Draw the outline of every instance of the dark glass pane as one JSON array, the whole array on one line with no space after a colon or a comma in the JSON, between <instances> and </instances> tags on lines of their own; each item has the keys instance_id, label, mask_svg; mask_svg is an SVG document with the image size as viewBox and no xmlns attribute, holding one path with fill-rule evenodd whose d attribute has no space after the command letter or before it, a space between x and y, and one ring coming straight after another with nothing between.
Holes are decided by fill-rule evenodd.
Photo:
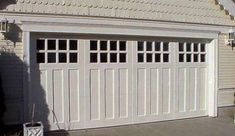
<instances>
[{"instance_id":1,"label":"dark glass pane","mask_svg":"<svg viewBox=\"0 0 235 136\"><path fill-rule=\"evenodd\" d=\"M144 51L144 42L138 42L138 51Z\"/></svg>"},{"instance_id":2,"label":"dark glass pane","mask_svg":"<svg viewBox=\"0 0 235 136\"><path fill-rule=\"evenodd\" d=\"M198 43L194 43L194 52L198 52Z\"/></svg>"},{"instance_id":3,"label":"dark glass pane","mask_svg":"<svg viewBox=\"0 0 235 136\"><path fill-rule=\"evenodd\" d=\"M78 44L77 40L70 40L70 42L69 47L70 45L69 49L72 50L77 50L78 49L77 44Z\"/></svg>"},{"instance_id":4,"label":"dark glass pane","mask_svg":"<svg viewBox=\"0 0 235 136\"><path fill-rule=\"evenodd\" d=\"M184 62L184 54L179 54L179 62Z\"/></svg>"},{"instance_id":5,"label":"dark glass pane","mask_svg":"<svg viewBox=\"0 0 235 136\"><path fill-rule=\"evenodd\" d=\"M100 53L100 62L103 63L107 62L107 53Z\"/></svg>"},{"instance_id":6,"label":"dark glass pane","mask_svg":"<svg viewBox=\"0 0 235 136\"><path fill-rule=\"evenodd\" d=\"M70 63L77 63L78 62L77 59L78 56L77 53L70 53L69 55L70 59L69 57Z\"/></svg>"},{"instance_id":7,"label":"dark glass pane","mask_svg":"<svg viewBox=\"0 0 235 136\"><path fill-rule=\"evenodd\" d=\"M117 41L110 41L110 50L116 51L117 49Z\"/></svg>"},{"instance_id":8,"label":"dark glass pane","mask_svg":"<svg viewBox=\"0 0 235 136\"><path fill-rule=\"evenodd\" d=\"M155 42L155 51L161 51L161 42Z\"/></svg>"},{"instance_id":9,"label":"dark glass pane","mask_svg":"<svg viewBox=\"0 0 235 136\"><path fill-rule=\"evenodd\" d=\"M119 44L119 50L122 51L126 51L126 42L124 41L120 41Z\"/></svg>"},{"instance_id":10,"label":"dark glass pane","mask_svg":"<svg viewBox=\"0 0 235 136\"><path fill-rule=\"evenodd\" d=\"M98 54L96 53L90 53L90 62L93 63L97 63L98 59Z\"/></svg>"},{"instance_id":11,"label":"dark glass pane","mask_svg":"<svg viewBox=\"0 0 235 136\"><path fill-rule=\"evenodd\" d=\"M205 52L205 44L201 44L201 52Z\"/></svg>"},{"instance_id":12,"label":"dark glass pane","mask_svg":"<svg viewBox=\"0 0 235 136\"><path fill-rule=\"evenodd\" d=\"M97 50L97 41L95 41L91 40L90 43L90 50Z\"/></svg>"},{"instance_id":13,"label":"dark glass pane","mask_svg":"<svg viewBox=\"0 0 235 136\"><path fill-rule=\"evenodd\" d=\"M191 54L187 54L187 62L191 62Z\"/></svg>"},{"instance_id":14,"label":"dark glass pane","mask_svg":"<svg viewBox=\"0 0 235 136\"><path fill-rule=\"evenodd\" d=\"M56 40L48 40L48 50L56 50Z\"/></svg>"},{"instance_id":15,"label":"dark glass pane","mask_svg":"<svg viewBox=\"0 0 235 136\"><path fill-rule=\"evenodd\" d=\"M152 54L148 53L150 54L147 54L147 60L146 58L147 62L152 62Z\"/></svg>"},{"instance_id":16,"label":"dark glass pane","mask_svg":"<svg viewBox=\"0 0 235 136\"><path fill-rule=\"evenodd\" d=\"M100 50L107 50L107 41L100 41Z\"/></svg>"},{"instance_id":17,"label":"dark glass pane","mask_svg":"<svg viewBox=\"0 0 235 136\"><path fill-rule=\"evenodd\" d=\"M67 54L65 53L59 53L59 62L62 63L66 63L67 61Z\"/></svg>"},{"instance_id":18,"label":"dark glass pane","mask_svg":"<svg viewBox=\"0 0 235 136\"><path fill-rule=\"evenodd\" d=\"M194 62L198 62L198 57L199 55L198 54L194 54Z\"/></svg>"},{"instance_id":19,"label":"dark glass pane","mask_svg":"<svg viewBox=\"0 0 235 136\"><path fill-rule=\"evenodd\" d=\"M163 45L163 51L169 51L169 43L168 42L164 42Z\"/></svg>"},{"instance_id":20,"label":"dark glass pane","mask_svg":"<svg viewBox=\"0 0 235 136\"><path fill-rule=\"evenodd\" d=\"M119 59L120 63L125 63L126 61L126 53L120 53L119 56L120 54Z\"/></svg>"},{"instance_id":21,"label":"dark glass pane","mask_svg":"<svg viewBox=\"0 0 235 136\"><path fill-rule=\"evenodd\" d=\"M187 43L186 46L187 52L191 52L191 43Z\"/></svg>"},{"instance_id":22,"label":"dark glass pane","mask_svg":"<svg viewBox=\"0 0 235 136\"><path fill-rule=\"evenodd\" d=\"M161 54L157 53L159 54L155 54L155 62L161 62Z\"/></svg>"},{"instance_id":23,"label":"dark glass pane","mask_svg":"<svg viewBox=\"0 0 235 136\"><path fill-rule=\"evenodd\" d=\"M37 53L37 63L45 63L45 53Z\"/></svg>"},{"instance_id":24,"label":"dark glass pane","mask_svg":"<svg viewBox=\"0 0 235 136\"><path fill-rule=\"evenodd\" d=\"M59 40L59 50L66 50L67 48L67 41L65 40Z\"/></svg>"},{"instance_id":25,"label":"dark glass pane","mask_svg":"<svg viewBox=\"0 0 235 136\"><path fill-rule=\"evenodd\" d=\"M36 47L37 45L37 50L45 50L45 40L37 40L37 44Z\"/></svg>"},{"instance_id":26,"label":"dark glass pane","mask_svg":"<svg viewBox=\"0 0 235 136\"><path fill-rule=\"evenodd\" d=\"M117 53L110 53L110 62L112 63L116 63L117 61Z\"/></svg>"},{"instance_id":27,"label":"dark glass pane","mask_svg":"<svg viewBox=\"0 0 235 136\"><path fill-rule=\"evenodd\" d=\"M179 51L182 52L184 51L184 43L179 43Z\"/></svg>"},{"instance_id":28,"label":"dark glass pane","mask_svg":"<svg viewBox=\"0 0 235 136\"><path fill-rule=\"evenodd\" d=\"M142 53L138 53L138 62L144 62L144 54Z\"/></svg>"},{"instance_id":29,"label":"dark glass pane","mask_svg":"<svg viewBox=\"0 0 235 136\"><path fill-rule=\"evenodd\" d=\"M152 42L147 42L146 47L147 52L148 51L152 51Z\"/></svg>"},{"instance_id":30,"label":"dark glass pane","mask_svg":"<svg viewBox=\"0 0 235 136\"><path fill-rule=\"evenodd\" d=\"M56 53L48 53L48 63L56 63Z\"/></svg>"},{"instance_id":31,"label":"dark glass pane","mask_svg":"<svg viewBox=\"0 0 235 136\"><path fill-rule=\"evenodd\" d=\"M205 54L201 54L201 62L205 62L206 60L206 55Z\"/></svg>"},{"instance_id":32,"label":"dark glass pane","mask_svg":"<svg viewBox=\"0 0 235 136\"><path fill-rule=\"evenodd\" d=\"M169 54L163 54L163 62L169 62Z\"/></svg>"}]
</instances>

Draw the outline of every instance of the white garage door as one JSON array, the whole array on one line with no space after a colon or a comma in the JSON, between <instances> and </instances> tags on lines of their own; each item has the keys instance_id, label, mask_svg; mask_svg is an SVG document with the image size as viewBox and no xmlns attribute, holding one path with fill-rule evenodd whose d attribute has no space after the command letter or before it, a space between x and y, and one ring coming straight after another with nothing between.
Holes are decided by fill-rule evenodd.
<instances>
[{"instance_id":1,"label":"white garage door","mask_svg":"<svg viewBox=\"0 0 235 136\"><path fill-rule=\"evenodd\" d=\"M36 104L40 112L37 112L37 118L43 120L44 124L52 130L57 129L75 129L90 128L139 123L168 120L192 117L204 116L208 115L207 110L207 59L206 44L198 42L168 42L145 40L140 41L89 39L64 39L38 38L31 48L36 55L31 55L32 64L31 68L32 76L32 87L31 101Z\"/></svg>"}]
</instances>

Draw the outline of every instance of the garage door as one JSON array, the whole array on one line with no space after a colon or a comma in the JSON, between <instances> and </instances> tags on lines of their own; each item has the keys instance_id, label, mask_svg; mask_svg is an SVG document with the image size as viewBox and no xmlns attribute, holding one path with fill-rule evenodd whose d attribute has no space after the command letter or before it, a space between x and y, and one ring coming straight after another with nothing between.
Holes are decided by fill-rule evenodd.
<instances>
[{"instance_id":1,"label":"garage door","mask_svg":"<svg viewBox=\"0 0 235 136\"><path fill-rule=\"evenodd\" d=\"M36 38L31 50L34 52L31 58L32 63L31 68L32 78L31 76L32 84L31 103L35 103L40 112L36 112L36 117L44 122L45 126L51 130L60 129L75 129L90 128L139 123L177 119L183 118L204 116L208 115L207 110L207 48L206 43L200 42L191 42L185 41L176 42L148 40L141 40L137 41L133 40L103 39L88 39Z\"/></svg>"}]
</instances>

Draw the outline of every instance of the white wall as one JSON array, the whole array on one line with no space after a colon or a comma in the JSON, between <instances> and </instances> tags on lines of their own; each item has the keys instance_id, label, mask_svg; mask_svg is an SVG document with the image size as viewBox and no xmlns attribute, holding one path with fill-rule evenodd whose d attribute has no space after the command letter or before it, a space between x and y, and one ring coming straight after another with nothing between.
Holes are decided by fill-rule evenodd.
<instances>
[{"instance_id":1,"label":"white wall","mask_svg":"<svg viewBox=\"0 0 235 136\"><path fill-rule=\"evenodd\" d=\"M0 53L1 51L0 58L0 71L2 82L2 86L5 97L5 105L7 109L5 113L4 119L7 125L8 124L13 124L22 122L23 108L23 60L23 51L22 38L20 33L20 29L18 26L12 25L10 27L10 32L5 36L2 34L0 34ZM6 36L8 40L4 40Z\"/></svg>"},{"instance_id":2,"label":"white wall","mask_svg":"<svg viewBox=\"0 0 235 136\"><path fill-rule=\"evenodd\" d=\"M222 34L220 35L219 46L219 83L218 96L219 106L227 106L234 105L235 98L234 93L235 95L235 48L233 49L232 50L231 46L227 46L225 43L225 39L227 39L228 35L224 34Z\"/></svg>"}]
</instances>

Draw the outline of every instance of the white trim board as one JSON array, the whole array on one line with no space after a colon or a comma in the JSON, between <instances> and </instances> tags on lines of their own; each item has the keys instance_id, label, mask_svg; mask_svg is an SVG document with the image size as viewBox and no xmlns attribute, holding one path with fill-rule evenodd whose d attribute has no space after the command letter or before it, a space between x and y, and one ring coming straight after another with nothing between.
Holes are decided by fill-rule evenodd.
<instances>
[{"instance_id":1,"label":"white trim board","mask_svg":"<svg viewBox=\"0 0 235 136\"><path fill-rule=\"evenodd\" d=\"M93 25L107 26L109 25L113 26L126 27L131 28L129 27L134 27L154 29L164 28L181 30L198 31L202 32L202 31L215 33L228 33L231 28L235 29L235 24L232 26L213 25L205 24L197 24L189 23L175 22L157 21L149 20L127 19L114 18L94 17L71 16L53 15L44 15L24 14L0 13L0 15L1 15L8 19L10 23L13 22L17 24L18 23L28 24L33 23L47 23L55 25L80 25L78 24Z\"/></svg>"}]
</instances>

